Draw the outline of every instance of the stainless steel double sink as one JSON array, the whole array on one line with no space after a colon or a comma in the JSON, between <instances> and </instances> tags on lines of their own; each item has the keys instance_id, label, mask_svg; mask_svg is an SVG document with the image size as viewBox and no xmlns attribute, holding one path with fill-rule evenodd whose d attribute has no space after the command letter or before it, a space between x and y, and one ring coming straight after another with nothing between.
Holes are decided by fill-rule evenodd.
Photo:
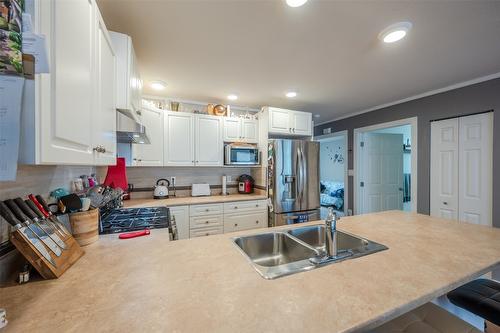
<instances>
[{"instance_id":1,"label":"stainless steel double sink","mask_svg":"<svg viewBox=\"0 0 500 333\"><path fill-rule=\"evenodd\" d=\"M248 259L259 274L266 279L273 279L279 277L313 269L344 260L348 260L363 256L387 249L384 245L362 238L341 231L337 231L339 253L349 251L349 256L344 257L340 260L334 261L319 265L311 263L309 259L314 257L323 255L325 252L325 225L314 225L305 227L232 238L237 247Z\"/></svg>"}]
</instances>

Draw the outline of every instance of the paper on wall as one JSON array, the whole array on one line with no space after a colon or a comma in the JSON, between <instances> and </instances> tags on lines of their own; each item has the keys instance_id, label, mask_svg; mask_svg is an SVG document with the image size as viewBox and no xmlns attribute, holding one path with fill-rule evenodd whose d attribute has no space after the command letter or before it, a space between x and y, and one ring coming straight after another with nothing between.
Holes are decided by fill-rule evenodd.
<instances>
[{"instance_id":1,"label":"paper on wall","mask_svg":"<svg viewBox=\"0 0 500 333\"><path fill-rule=\"evenodd\" d=\"M33 31L33 27L32 22L31 15L26 13L23 13L22 16L22 32L31 32Z\"/></svg>"},{"instance_id":2,"label":"paper on wall","mask_svg":"<svg viewBox=\"0 0 500 333\"><path fill-rule=\"evenodd\" d=\"M22 95L24 84L24 78L20 77L8 76L2 75L0 78L0 163L0 181L12 181L16 179L18 155L19 151L20 127L20 115L22 99Z\"/></svg>"},{"instance_id":3,"label":"paper on wall","mask_svg":"<svg viewBox=\"0 0 500 333\"><path fill-rule=\"evenodd\" d=\"M31 32L23 32L22 37L22 47L23 53L33 55L35 59L35 73L49 73L49 67L46 49L45 36L40 34L36 34Z\"/></svg>"}]
</instances>

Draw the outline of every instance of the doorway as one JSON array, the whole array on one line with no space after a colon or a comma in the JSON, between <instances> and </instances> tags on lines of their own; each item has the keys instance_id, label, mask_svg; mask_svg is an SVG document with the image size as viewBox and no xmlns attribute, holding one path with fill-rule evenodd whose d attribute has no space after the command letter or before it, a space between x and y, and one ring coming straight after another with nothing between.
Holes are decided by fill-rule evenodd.
<instances>
[{"instance_id":1,"label":"doorway","mask_svg":"<svg viewBox=\"0 0 500 333\"><path fill-rule=\"evenodd\" d=\"M315 137L315 141L320 142L320 203L321 219L326 218L329 207L332 207L338 216L342 216L347 215L348 203L348 191L347 184L348 171L347 148L347 131L343 131Z\"/></svg>"},{"instance_id":2,"label":"doorway","mask_svg":"<svg viewBox=\"0 0 500 333\"><path fill-rule=\"evenodd\" d=\"M355 214L361 214L389 210L399 210L416 212L417 206L417 117L355 129L354 133L354 197L355 201L354 210Z\"/></svg>"}]
</instances>

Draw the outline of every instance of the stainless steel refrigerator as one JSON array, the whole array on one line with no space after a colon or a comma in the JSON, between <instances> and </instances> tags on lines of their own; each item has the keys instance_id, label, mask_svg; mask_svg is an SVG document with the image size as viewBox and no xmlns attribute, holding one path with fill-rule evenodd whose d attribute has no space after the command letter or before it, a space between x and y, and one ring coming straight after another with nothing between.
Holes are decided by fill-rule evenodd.
<instances>
[{"instance_id":1,"label":"stainless steel refrigerator","mask_svg":"<svg viewBox=\"0 0 500 333\"><path fill-rule=\"evenodd\" d=\"M268 147L268 191L272 204L270 211L269 222L271 226L291 224L316 220L320 218L319 154L319 143L310 141L282 139L269 140Z\"/></svg>"}]
</instances>

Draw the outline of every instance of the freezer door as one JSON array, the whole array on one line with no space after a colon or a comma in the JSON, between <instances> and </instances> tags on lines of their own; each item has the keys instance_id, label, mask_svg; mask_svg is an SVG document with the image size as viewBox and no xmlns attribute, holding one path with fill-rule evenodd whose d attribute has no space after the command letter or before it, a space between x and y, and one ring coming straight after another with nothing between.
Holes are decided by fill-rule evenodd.
<instances>
[{"instance_id":1,"label":"freezer door","mask_svg":"<svg viewBox=\"0 0 500 333\"><path fill-rule=\"evenodd\" d=\"M295 224L299 223L303 223L313 221L320 220L320 209L314 209L316 210L305 211L286 213L279 213L281 214L274 213L270 213L269 218L269 223L270 227Z\"/></svg>"},{"instance_id":2,"label":"freezer door","mask_svg":"<svg viewBox=\"0 0 500 333\"><path fill-rule=\"evenodd\" d=\"M310 141L301 141L299 149L299 164L300 170L298 171L299 177L299 188L300 210L305 211L320 208L320 196L319 173L319 143Z\"/></svg>"}]
</instances>

